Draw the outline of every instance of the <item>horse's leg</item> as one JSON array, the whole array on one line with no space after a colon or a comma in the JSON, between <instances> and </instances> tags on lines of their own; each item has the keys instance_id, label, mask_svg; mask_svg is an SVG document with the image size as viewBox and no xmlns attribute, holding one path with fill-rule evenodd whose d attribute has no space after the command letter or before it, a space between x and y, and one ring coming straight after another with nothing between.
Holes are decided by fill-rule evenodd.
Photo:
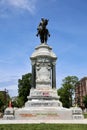
<instances>
[{"instance_id":1,"label":"horse's leg","mask_svg":"<svg viewBox=\"0 0 87 130\"><path fill-rule=\"evenodd\" d=\"M47 43L47 35L45 35L44 38L44 42Z\"/></svg>"},{"instance_id":2,"label":"horse's leg","mask_svg":"<svg viewBox=\"0 0 87 130\"><path fill-rule=\"evenodd\" d=\"M40 39L41 43L44 43L44 40L42 36L40 36Z\"/></svg>"},{"instance_id":3,"label":"horse's leg","mask_svg":"<svg viewBox=\"0 0 87 130\"><path fill-rule=\"evenodd\" d=\"M42 43L44 43L44 37L42 37Z\"/></svg>"},{"instance_id":4,"label":"horse's leg","mask_svg":"<svg viewBox=\"0 0 87 130\"><path fill-rule=\"evenodd\" d=\"M42 38L40 36L40 41L42 44Z\"/></svg>"}]
</instances>

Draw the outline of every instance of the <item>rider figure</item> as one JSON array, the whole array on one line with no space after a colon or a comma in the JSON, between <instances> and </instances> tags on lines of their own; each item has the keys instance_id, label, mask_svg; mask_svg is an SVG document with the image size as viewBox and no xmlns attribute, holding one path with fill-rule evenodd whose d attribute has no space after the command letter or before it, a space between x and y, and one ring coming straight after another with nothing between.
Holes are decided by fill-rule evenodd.
<instances>
[{"instance_id":1,"label":"rider figure","mask_svg":"<svg viewBox=\"0 0 87 130\"><path fill-rule=\"evenodd\" d=\"M41 18L41 21L37 29L42 29L43 25L44 25L45 19L43 18Z\"/></svg>"}]
</instances>

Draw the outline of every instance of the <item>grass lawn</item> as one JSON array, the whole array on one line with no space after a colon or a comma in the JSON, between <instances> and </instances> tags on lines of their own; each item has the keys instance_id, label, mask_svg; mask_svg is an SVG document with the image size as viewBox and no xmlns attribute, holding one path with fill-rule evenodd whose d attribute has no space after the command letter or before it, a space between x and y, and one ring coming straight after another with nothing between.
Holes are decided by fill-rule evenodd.
<instances>
[{"instance_id":1,"label":"grass lawn","mask_svg":"<svg viewBox=\"0 0 87 130\"><path fill-rule=\"evenodd\" d=\"M87 130L87 125L85 124L47 124L41 123L43 124L14 124L0 125L0 130Z\"/></svg>"},{"instance_id":2,"label":"grass lawn","mask_svg":"<svg viewBox=\"0 0 87 130\"><path fill-rule=\"evenodd\" d=\"M84 118L87 118L87 113L84 113Z\"/></svg>"}]
</instances>

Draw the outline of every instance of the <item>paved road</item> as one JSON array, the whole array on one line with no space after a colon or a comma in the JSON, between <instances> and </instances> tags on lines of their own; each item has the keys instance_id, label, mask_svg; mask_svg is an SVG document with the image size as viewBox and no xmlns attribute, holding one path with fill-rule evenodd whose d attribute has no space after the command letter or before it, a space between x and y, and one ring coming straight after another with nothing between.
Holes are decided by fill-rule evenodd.
<instances>
[{"instance_id":1,"label":"paved road","mask_svg":"<svg viewBox=\"0 0 87 130\"><path fill-rule=\"evenodd\" d=\"M79 120L6 120L0 119L0 124L32 124L45 123L53 123L58 124L56 123L63 124L61 123L70 124L87 124L87 119Z\"/></svg>"}]
</instances>

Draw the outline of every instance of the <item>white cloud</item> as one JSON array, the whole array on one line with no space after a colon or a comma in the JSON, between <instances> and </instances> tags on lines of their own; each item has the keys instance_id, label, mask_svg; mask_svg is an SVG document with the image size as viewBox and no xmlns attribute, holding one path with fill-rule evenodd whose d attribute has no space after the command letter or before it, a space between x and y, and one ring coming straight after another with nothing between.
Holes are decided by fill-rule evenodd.
<instances>
[{"instance_id":1,"label":"white cloud","mask_svg":"<svg viewBox=\"0 0 87 130\"><path fill-rule=\"evenodd\" d=\"M6 6L7 6L18 9L22 9L30 12L30 13L34 13L35 11L36 5L36 1L38 0L1 0L0 3L3 7L3 5Z\"/></svg>"}]
</instances>

